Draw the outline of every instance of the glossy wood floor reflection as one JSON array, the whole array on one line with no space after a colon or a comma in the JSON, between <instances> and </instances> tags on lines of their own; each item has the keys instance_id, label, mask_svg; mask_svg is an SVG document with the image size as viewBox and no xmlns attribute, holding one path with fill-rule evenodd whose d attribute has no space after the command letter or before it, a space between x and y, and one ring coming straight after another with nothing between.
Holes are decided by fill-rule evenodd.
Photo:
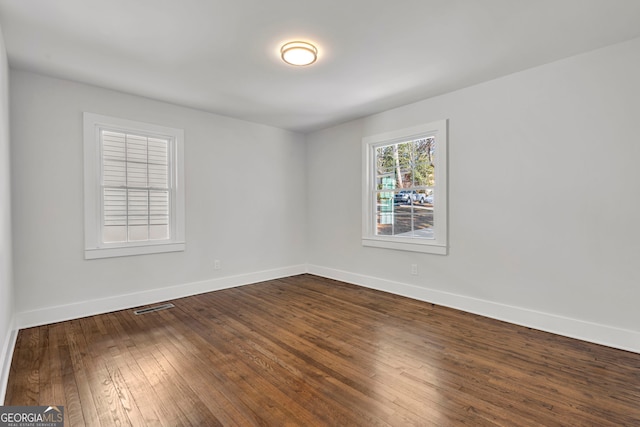
<instances>
[{"instance_id":1,"label":"glossy wood floor reflection","mask_svg":"<svg viewBox=\"0 0 640 427\"><path fill-rule=\"evenodd\" d=\"M11 369L6 400L7 405L65 405L66 426L162 425L225 426L447 426L451 425L552 426L640 426L640 355L523 328L470 314L309 275L303 275L171 301L177 307L137 317L129 310L20 331Z\"/></svg>"}]
</instances>

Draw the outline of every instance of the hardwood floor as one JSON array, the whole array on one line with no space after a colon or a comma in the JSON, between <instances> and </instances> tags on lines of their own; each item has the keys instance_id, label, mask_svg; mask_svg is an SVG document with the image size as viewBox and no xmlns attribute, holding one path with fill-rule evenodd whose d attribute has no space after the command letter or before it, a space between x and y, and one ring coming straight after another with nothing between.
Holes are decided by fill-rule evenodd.
<instances>
[{"instance_id":1,"label":"hardwood floor","mask_svg":"<svg viewBox=\"0 0 640 427\"><path fill-rule=\"evenodd\" d=\"M19 331L10 375L5 405L65 405L66 426L162 425L229 426L413 426L471 425L476 426L640 426L640 355L549 334L422 302L309 275L303 275L170 301L176 308L137 316L128 310Z\"/></svg>"}]
</instances>

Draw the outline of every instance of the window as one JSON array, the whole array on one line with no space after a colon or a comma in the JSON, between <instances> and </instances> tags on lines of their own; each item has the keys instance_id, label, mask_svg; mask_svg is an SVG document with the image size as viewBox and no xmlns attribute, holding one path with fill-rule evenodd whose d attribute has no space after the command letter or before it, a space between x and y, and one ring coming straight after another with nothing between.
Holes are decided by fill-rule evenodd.
<instances>
[{"instance_id":1,"label":"window","mask_svg":"<svg viewBox=\"0 0 640 427\"><path fill-rule=\"evenodd\" d=\"M85 259L133 255L184 250L184 211L183 130L88 113L84 113L85 197Z\"/></svg>"},{"instance_id":2,"label":"window","mask_svg":"<svg viewBox=\"0 0 640 427\"><path fill-rule=\"evenodd\" d=\"M363 196L363 230L362 245L368 246L440 254L447 254L447 121L443 120L433 123L363 138L364 163Z\"/></svg>"}]
</instances>

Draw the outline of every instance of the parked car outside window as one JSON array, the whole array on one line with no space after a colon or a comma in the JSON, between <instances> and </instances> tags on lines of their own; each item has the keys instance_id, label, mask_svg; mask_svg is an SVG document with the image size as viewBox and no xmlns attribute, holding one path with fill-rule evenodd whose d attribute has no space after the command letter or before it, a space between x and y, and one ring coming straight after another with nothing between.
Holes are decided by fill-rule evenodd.
<instances>
[{"instance_id":1,"label":"parked car outside window","mask_svg":"<svg viewBox=\"0 0 640 427\"><path fill-rule=\"evenodd\" d=\"M403 203L407 204L416 203L424 203L426 199L426 195L422 193L419 193L415 190L402 190L395 194L394 199L394 203Z\"/></svg>"}]
</instances>

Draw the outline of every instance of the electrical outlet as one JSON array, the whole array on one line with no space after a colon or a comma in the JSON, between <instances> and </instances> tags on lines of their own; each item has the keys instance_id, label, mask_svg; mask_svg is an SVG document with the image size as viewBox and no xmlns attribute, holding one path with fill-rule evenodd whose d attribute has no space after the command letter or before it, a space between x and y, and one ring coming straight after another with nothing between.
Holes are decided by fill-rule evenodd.
<instances>
[{"instance_id":1,"label":"electrical outlet","mask_svg":"<svg viewBox=\"0 0 640 427\"><path fill-rule=\"evenodd\" d=\"M411 264L411 275L418 275L418 265L416 264Z\"/></svg>"},{"instance_id":2,"label":"electrical outlet","mask_svg":"<svg viewBox=\"0 0 640 427\"><path fill-rule=\"evenodd\" d=\"M214 259L214 270L220 270L221 268L221 261L216 259L215 261Z\"/></svg>"}]
</instances>

